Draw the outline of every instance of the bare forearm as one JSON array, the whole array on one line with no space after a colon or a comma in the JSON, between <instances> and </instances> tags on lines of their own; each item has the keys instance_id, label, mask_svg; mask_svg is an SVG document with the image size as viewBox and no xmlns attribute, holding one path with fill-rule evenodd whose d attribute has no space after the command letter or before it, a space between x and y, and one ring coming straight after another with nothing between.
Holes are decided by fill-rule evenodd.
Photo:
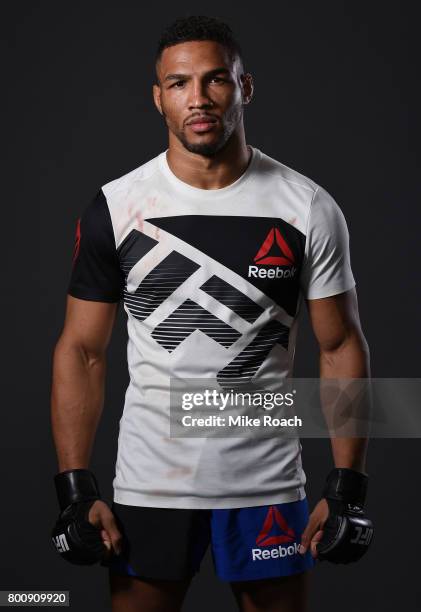
<instances>
[{"instance_id":1,"label":"bare forearm","mask_svg":"<svg viewBox=\"0 0 421 612\"><path fill-rule=\"evenodd\" d=\"M105 356L97 357L88 356L82 348L68 343L61 338L57 344L54 352L51 403L51 419L53 435L58 461L59 471L88 467L90 457L97 427L102 411L104 395L104 385L106 364Z\"/></svg>"},{"instance_id":2,"label":"bare forearm","mask_svg":"<svg viewBox=\"0 0 421 612\"><path fill-rule=\"evenodd\" d=\"M334 350L321 352L320 359L320 379L345 379L360 378L365 379L370 377L370 361L368 345L363 337L359 335L352 335ZM354 469L365 473L366 458L368 442L367 437L351 437L347 435L343 437L331 437L331 446L335 467L345 467ZM322 405L327 423L334 415L334 410L331 405L329 395L324 400L321 392ZM342 400L340 403L345 410Z\"/></svg>"}]
</instances>

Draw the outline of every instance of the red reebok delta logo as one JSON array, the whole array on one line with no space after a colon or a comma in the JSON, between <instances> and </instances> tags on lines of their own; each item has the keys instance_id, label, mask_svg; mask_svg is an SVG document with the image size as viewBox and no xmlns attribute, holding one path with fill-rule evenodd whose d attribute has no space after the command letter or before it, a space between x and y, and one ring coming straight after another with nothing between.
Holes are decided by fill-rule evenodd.
<instances>
[{"instance_id":1,"label":"red reebok delta logo","mask_svg":"<svg viewBox=\"0 0 421 612\"><path fill-rule=\"evenodd\" d=\"M251 557L253 562L274 559L280 559L299 554L299 547L294 529L289 526L285 518L276 506L272 504L269 508L261 530L256 539L256 544L258 547L251 549Z\"/></svg>"},{"instance_id":2,"label":"red reebok delta logo","mask_svg":"<svg viewBox=\"0 0 421 612\"><path fill-rule=\"evenodd\" d=\"M256 544L260 546L268 546L288 542L292 542L295 538L295 532L288 524L284 517L275 505L270 506L261 530L256 539ZM276 535L270 534L271 529L273 528L274 524L283 532Z\"/></svg>"},{"instance_id":3,"label":"red reebok delta logo","mask_svg":"<svg viewBox=\"0 0 421 612\"><path fill-rule=\"evenodd\" d=\"M248 271L248 277L261 278L288 278L293 277L297 269L295 266L295 258L293 252L280 232L278 228L272 227L266 237L253 260L258 265L250 265ZM263 268L259 266L276 266L276 268Z\"/></svg>"},{"instance_id":4,"label":"red reebok delta logo","mask_svg":"<svg viewBox=\"0 0 421 612\"><path fill-rule=\"evenodd\" d=\"M266 237L254 259L255 262L259 265L293 265L295 262L294 256L290 248L280 232L278 228L273 227L269 232ZM275 242L279 249L280 255L270 256L266 256L274 244Z\"/></svg>"}]
</instances>

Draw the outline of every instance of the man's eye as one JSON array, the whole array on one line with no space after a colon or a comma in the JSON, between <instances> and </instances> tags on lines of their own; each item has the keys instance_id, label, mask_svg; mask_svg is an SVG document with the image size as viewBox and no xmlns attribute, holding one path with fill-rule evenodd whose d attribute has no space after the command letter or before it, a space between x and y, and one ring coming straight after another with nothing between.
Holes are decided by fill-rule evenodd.
<instances>
[{"instance_id":1,"label":"man's eye","mask_svg":"<svg viewBox=\"0 0 421 612\"><path fill-rule=\"evenodd\" d=\"M219 83L220 82L225 82L225 79L218 77L212 77L211 81Z\"/></svg>"},{"instance_id":2,"label":"man's eye","mask_svg":"<svg viewBox=\"0 0 421 612\"><path fill-rule=\"evenodd\" d=\"M180 80L176 82L170 87L174 87L178 88L178 86L180 86L184 85L185 81L181 80Z\"/></svg>"}]
</instances>

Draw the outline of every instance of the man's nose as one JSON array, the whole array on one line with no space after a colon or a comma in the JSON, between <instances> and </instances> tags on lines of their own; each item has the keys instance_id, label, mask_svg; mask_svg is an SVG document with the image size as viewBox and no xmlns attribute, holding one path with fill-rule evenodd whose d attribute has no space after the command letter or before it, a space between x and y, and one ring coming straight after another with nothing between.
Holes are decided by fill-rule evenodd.
<instances>
[{"instance_id":1,"label":"man's nose","mask_svg":"<svg viewBox=\"0 0 421 612\"><path fill-rule=\"evenodd\" d=\"M191 108L200 108L212 106L212 101L209 96L207 89L206 84L200 81L194 81L192 84L191 94L189 106Z\"/></svg>"}]
</instances>

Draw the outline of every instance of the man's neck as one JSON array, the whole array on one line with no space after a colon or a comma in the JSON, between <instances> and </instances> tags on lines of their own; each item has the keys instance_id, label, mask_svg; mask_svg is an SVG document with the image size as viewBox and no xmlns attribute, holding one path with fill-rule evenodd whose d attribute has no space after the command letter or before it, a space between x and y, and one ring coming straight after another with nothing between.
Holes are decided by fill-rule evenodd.
<instances>
[{"instance_id":1,"label":"man's neck","mask_svg":"<svg viewBox=\"0 0 421 612\"><path fill-rule=\"evenodd\" d=\"M244 136L240 138L233 135L225 147L213 157L207 157L189 152L176 138L170 138L169 148L167 154L168 165L175 176L184 182L194 187L211 190L225 187L236 181L245 171L251 159L251 149L246 145Z\"/></svg>"}]
</instances>

